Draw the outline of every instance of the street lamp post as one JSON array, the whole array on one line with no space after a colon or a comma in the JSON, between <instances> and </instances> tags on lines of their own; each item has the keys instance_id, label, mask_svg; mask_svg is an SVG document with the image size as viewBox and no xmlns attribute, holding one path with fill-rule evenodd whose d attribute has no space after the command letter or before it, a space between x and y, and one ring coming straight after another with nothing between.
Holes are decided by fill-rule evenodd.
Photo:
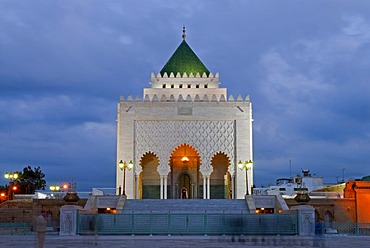
<instances>
[{"instance_id":1,"label":"street lamp post","mask_svg":"<svg viewBox=\"0 0 370 248\"><path fill-rule=\"evenodd\" d=\"M8 199L11 200L13 199L13 195L14 191L16 188L14 185L15 189L13 189L13 181L18 179L19 176L18 173L9 172L11 173L6 172L4 176L5 178L9 180L8 195Z\"/></svg>"},{"instance_id":2,"label":"street lamp post","mask_svg":"<svg viewBox=\"0 0 370 248\"><path fill-rule=\"evenodd\" d=\"M246 172L246 195L249 195L248 178L248 171L252 169L252 164L253 164L252 160L247 161L243 162L240 160L239 159L238 166L240 170L245 170ZM252 191L251 194L253 193Z\"/></svg>"},{"instance_id":3,"label":"street lamp post","mask_svg":"<svg viewBox=\"0 0 370 248\"><path fill-rule=\"evenodd\" d=\"M60 186L58 185L51 185L50 188L51 191L56 192L60 192Z\"/></svg>"},{"instance_id":4,"label":"street lamp post","mask_svg":"<svg viewBox=\"0 0 370 248\"><path fill-rule=\"evenodd\" d=\"M123 173L123 190L122 195L126 195L125 192L126 182L125 184L126 176L126 167L129 171L130 170L133 168L133 162L131 159L127 165L126 161L120 160L119 163L119 167Z\"/></svg>"}]
</instances>

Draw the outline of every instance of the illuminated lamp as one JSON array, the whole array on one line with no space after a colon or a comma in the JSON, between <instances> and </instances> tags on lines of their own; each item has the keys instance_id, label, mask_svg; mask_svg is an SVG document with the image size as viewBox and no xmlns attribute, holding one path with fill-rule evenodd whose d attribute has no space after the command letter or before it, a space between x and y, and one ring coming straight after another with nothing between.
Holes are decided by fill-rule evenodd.
<instances>
[{"instance_id":1,"label":"illuminated lamp","mask_svg":"<svg viewBox=\"0 0 370 248\"><path fill-rule=\"evenodd\" d=\"M186 155L186 145L185 148L185 153L184 158L183 156L181 160L184 164L185 163L189 162L189 159Z\"/></svg>"},{"instance_id":2,"label":"illuminated lamp","mask_svg":"<svg viewBox=\"0 0 370 248\"><path fill-rule=\"evenodd\" d=\"M185 156L180 160L185 163L188 162L189 162L189 158Z\"/></svg>"}]
</instances>

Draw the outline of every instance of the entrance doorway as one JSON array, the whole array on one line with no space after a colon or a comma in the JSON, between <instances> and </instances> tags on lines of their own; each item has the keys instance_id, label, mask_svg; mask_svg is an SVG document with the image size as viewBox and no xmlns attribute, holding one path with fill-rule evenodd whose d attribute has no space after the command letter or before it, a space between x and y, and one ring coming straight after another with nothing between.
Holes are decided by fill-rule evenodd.
<instances>
[{"instance_id":1,"label":"entrance doorway","mask_svg":"<svg viewBox=\"0 0 370 248\"><path fill-rule=\"evenodd\" d=\"M228 168L230 164L230 162L226 154L220 152L216 154L212 158L211 162L213 169L213 171L210 178L211 180L211 199L231 199L232 192L231 187L231 176L229 172L228 173Z\"/></svg>"},{"instance_id":2,"label":"entrance doorway","mask_svg":"<svg viewBox=\"0 0 370 248\"><path fill-rule=\"evenodd\" d=\"M184 173L180 175L179 180L179 193L180 199L187 199L192 198L191 180L189 175L188 173Z\"/></svg>"},{"instance_id":3,"label":"entrance doorway","mask_svg":"<svg viewBox=\"0 0 370 248\"><path fill-rule=\"evenodd\" d=\"M142 157L141 161L141 165L143 169L143 170L139 177L139 187L138 198L141 199L159 199L160 197L160 176L157 171L158 165L159 164L158 159L155 154L149 152Z\"/></svg>"},{"instance_id":4,"label":"entrance doorway","mask_svg":"<svg viewBox=\"0 0 370 248\"><path fill-rule=\"evenodd\" d=\"M200 157L196 149L191 146L187 144L182 144L174 149L171 155L170 159L170 163L171 170L168 179L168 199L182 199L182 189L185 187L188 199L195 199L201 196L200 191L201 180L200 175L199 169L201 161L200 162Z\"/></svg>"}]
</instances>

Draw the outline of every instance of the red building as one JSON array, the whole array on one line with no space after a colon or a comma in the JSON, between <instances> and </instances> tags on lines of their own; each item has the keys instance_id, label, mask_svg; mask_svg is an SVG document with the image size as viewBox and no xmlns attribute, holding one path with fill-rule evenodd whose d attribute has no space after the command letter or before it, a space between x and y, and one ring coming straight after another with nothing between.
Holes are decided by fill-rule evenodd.
<instances>
[{"instance_id":1,"label":"red building","mask_svg":"<svg viewBox=\"0 0 370 248\"><path fill-rule=\"evenodd\" d=\"M370 176L368 176L361 179L362 180L348 181L344 190L344 199L354 199L355 216L354 217L353 222L362 223L370 223L370 213L369 209L370 203Z\"/></svg>"}]
</instances>

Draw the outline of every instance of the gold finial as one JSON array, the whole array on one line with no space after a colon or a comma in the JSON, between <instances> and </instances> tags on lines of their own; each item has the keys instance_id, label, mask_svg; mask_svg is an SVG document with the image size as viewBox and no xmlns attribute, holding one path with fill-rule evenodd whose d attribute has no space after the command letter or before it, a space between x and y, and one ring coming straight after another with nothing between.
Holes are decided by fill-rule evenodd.
<instances>
[{"instance_id":1,"label":"gold finial","mask_svg":"<svg viewBox=\"0 0 370 248\"><path fill-rule=\"evenodd\" d=\"M186 37L186 35L185 32L186 34L185 26L183 26L183 32L182 37L185 41Z\"/></svg>"}]
</instances>

